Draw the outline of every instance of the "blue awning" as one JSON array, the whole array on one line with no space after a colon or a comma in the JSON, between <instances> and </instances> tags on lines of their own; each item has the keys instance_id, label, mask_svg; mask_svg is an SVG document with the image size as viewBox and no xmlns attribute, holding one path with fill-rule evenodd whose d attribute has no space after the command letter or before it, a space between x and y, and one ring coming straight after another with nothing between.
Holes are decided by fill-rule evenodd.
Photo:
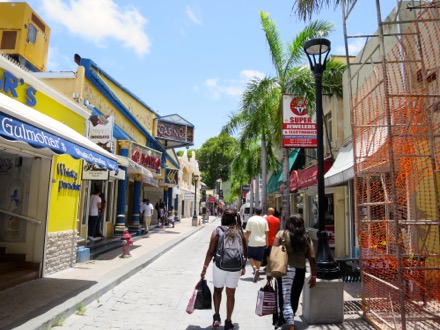
<instances>
[{"instance_id":1,"label":"blue awning","mask_svg":"<svg viewBox=\"0 0 440 330\"><path fill-rule=\"evenodd\" d=\"M25 143L37 149L45 148L50 150L56 154L67 154L76 159L84 159L89 163L94 164L112 171L118 172L117 158L96 144L64 124L21 103L3 94L0 94L0 136L9 141L16 141Z\"/></svg>"}]
</instances>

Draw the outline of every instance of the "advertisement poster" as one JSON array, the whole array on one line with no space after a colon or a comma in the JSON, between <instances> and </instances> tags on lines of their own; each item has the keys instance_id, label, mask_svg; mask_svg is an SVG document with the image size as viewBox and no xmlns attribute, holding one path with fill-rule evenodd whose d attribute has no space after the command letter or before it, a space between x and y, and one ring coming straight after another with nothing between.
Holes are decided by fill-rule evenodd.
<instances>
[{"instance_id":1,"label":"advertisement poster","mask_svg":"<svg viewBox=\"0 0 440 330\"><path fill-rule=\"evenodd\" d=\"M89 119L90 122L88 138L95 143L104 149L113 154L112 150L113 144L112 142L113 138L113 131L114 117L107 115L92 115Z\"/></svg>"},{"instance_id":2,"label":"advertisement poster","mask_svg":"<svg viewBox=\"0 0 440 330\"><path fill-rule=\"evenodd\" d=\"M288 148L317 148L317 134L316 119L309 116L305 99L300 97L296 97L292 95L284 94L283 97L283 109L282 146Z\"/></svg>"}]
</instances>

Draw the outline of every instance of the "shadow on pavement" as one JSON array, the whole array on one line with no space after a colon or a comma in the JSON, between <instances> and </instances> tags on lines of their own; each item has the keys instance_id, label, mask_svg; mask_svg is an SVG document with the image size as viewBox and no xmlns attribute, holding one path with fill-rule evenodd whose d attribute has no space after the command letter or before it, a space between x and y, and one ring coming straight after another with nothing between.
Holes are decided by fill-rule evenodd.
<instances>
[{"instance_id":1,"label":"shadow on pavement","mask_svg":"<svg viewBox=\"0 0 440 330\"><path fill-rule=\"evenodd\" d=\"M0 329L12 329L48 311L96 284L95 281L74 280L47 278L40 278L0 292Z\"/></svg>"}]
</instances>

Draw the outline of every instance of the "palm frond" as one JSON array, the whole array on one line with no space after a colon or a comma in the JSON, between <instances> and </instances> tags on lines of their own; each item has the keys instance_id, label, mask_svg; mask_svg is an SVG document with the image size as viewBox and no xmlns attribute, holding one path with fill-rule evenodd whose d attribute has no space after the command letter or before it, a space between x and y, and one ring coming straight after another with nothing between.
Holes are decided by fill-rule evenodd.
<instances>
[{"instance_id":1,"label":"palm frond","mask_svg":"<svg viewBox=\"0 0 440 330\"><path fill-rule=\"evenodd\" d=\"M281 37L274 21L270 18L270 14L260 11L261 24L264 32L266 36L266 39L269 45L269 48L273 65L274 65L278 77L281 77L284 65L284 49Z\"/></svg>"},{"instance_id":2,"label":"palm frond","mask_svg":"<svg viewBox=\"0 0 440 330\"><path fill-rule=\"evenodd\" d=\"M329 8L333 4L335 9L341 2L341 0L295 0L295 1L292 7L292 12L294 12L298 18L304 21L311 19L313 13L319 14L323 8ZM349 3L356 0L348 0Z\"/></svg>"}]
</instances>

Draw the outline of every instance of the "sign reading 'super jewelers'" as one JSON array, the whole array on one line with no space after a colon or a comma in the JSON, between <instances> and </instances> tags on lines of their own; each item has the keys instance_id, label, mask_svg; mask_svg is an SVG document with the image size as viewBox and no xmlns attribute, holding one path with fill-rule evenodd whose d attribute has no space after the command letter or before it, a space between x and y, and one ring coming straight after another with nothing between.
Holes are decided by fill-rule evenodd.
<instances>
[{"instance_id":1,"label":"sign reading 'super jewelers'","mask_svg":"<svg viewBox=\"0 0 440 330\"><path fill-rule=\"evenodd\" d=\"M151 149L145 146L142 146L131 141L130 151L129 149L130 155L130 159L136 163L144 167L149 168L153 170L159 174L161 170L161 161L162 153L153 149Z\"/></svg>"},{"instance_id":2,"label":"sign reading 'super jewelers'","mask_svg":"<svg viewBox=\"0 0 440 330\"><path fill-rule=\"evenodd\" d=\"M290 148L317 148L317 134L316 119L309 116L306 104L305 99L300 97L296 97L292 95L284 94L283 97L283 126L282 128L283 142L282 146Z\"/></svg>"}]
</instances>

